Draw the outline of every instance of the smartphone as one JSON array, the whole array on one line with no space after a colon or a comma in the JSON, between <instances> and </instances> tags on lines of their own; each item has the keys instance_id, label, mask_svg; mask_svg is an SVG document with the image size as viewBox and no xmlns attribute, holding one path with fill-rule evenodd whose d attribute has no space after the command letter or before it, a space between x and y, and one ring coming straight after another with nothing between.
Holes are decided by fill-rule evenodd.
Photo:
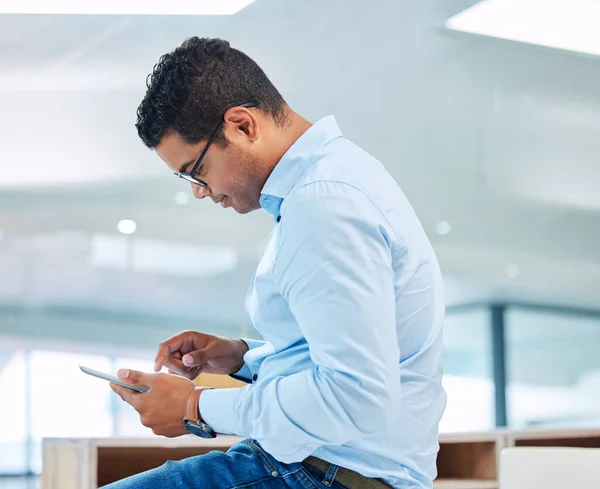
<instances>
[{"instance_id":1,"label":"smartphone","mask_svg":"<svg viewBox=\"0 0 600 489\"><path fill-rule=\"evenodd\" d=\"M150 388L146 386L141 386L129 384L121 380L117 377L101 372L92 369L81 365L78 367L85 373L90 375L116 384L133 390L141 393L146 392L150 390Z\"/></svg>"}]
</instances>

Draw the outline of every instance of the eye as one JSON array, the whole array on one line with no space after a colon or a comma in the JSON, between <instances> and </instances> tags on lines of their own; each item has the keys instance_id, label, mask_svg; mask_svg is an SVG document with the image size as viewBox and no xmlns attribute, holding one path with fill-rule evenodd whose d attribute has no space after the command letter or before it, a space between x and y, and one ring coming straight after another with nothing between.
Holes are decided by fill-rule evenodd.
<instances>
[{"instance_id":1,"label":"eye","mask_svg":"<svg viewBox=\"0 0 600 489\"><path fill-rule=\"evenodd\" d=\"M197 169L194 176L202 177L205 173L205 163L203 160L200 165Z\"/></svg>"}]
</instances>

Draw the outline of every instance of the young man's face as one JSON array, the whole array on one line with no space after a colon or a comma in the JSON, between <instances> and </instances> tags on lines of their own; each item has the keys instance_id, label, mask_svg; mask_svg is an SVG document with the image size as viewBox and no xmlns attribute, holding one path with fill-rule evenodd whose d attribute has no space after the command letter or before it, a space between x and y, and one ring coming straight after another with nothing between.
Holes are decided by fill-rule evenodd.
<instances>
[{"instance_id":1,"label":"young man's face","mask_svg":"<svg viewBox=\"0 0 600 489\"><path fill-rule=\"evenodd\" d=\"M256 139L250 129L250 139L243 114L234 123L226 122L221 130L229 140L228 147L223 147L216 141L211 144L202 161L194 177L206 183L207 188L191 183L193 193L196 198L210 197L214 202L224 207L231 207L239 213L243 214L259 208L259 199L266 177L261 171L261 160L255 152ZM177 133L169 133L163 137L159 145L155 148L158 155L174 172L190 173L207 144L208 138L196 144L187 143Z\"/></svg>"}]
</instances>

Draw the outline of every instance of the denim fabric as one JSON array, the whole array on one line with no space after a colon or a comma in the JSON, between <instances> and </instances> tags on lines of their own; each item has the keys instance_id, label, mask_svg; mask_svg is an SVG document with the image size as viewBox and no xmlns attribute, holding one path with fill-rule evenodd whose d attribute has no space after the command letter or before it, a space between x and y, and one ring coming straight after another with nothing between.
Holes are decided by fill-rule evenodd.
<instances>
[{"instance_id":1,"label":"denim fabric","mask_svg":"<svg viewBox=\"0 0 600 489\"><path fill-rule=\"evenodd\" d=\"M264 451L256 441L248 439L236 444L227 452L214 451L204 455L189 458L178 462L170 461L160 467L105 486L101 489L344 489L344 486L335 481L328 486L322 483L326 476L300 463L283 464L279 462Z\"/></svg>"}]
</instances>

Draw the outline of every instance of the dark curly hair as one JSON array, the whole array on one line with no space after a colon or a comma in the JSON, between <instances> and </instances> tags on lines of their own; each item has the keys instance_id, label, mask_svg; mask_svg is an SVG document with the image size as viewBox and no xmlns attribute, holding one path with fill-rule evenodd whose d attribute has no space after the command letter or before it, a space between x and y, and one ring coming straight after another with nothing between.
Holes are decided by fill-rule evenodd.
<instances>
[{"instance_id":1,"label":"dark curly hair","mask_svg":"<svg viewBox=\"0 0 600 489\"><path fill-rule=\"evenodd\" d=\"M226 109L252 101L258 109L269 115L279 124L285 124L285 101L260 67L248 56L236 49L230 47L230 43L222 39L190 37L172 52L162 56L147 79L147 92L138 109L136 126L139 136L147 147L155 149L165 134L174 131L189 143L196 143L207 137L222 119ZM221 132L215 141L224 146L228 145L225 137Z\"/></svg>"}]
</instances>

